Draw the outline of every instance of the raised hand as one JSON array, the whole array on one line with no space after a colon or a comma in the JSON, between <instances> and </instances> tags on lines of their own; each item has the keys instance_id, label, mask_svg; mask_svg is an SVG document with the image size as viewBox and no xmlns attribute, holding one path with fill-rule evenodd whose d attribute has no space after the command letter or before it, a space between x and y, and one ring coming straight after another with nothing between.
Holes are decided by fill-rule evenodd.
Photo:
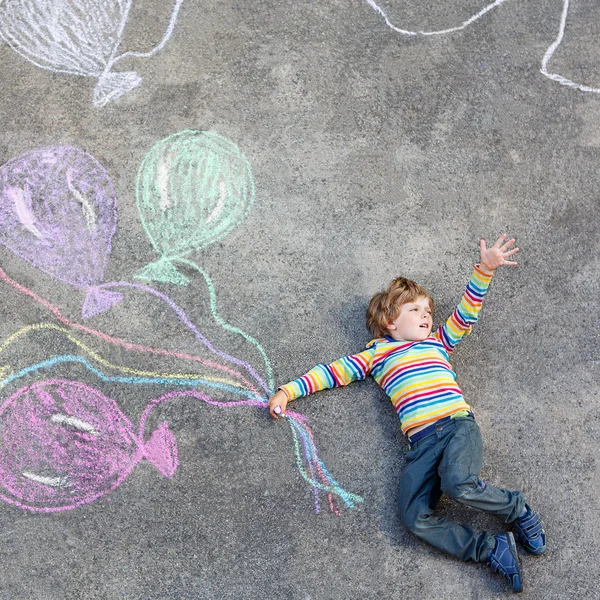
<instances>
[{"instance_id":1,"label":"raised hand","mask_svg":"<svg viewBox=\"0 0 600 600\"><path fill-rule=\"evenodd\" d=\"M502 234L491 248L487 248L485 240L480 240L480 264L483 269L489 272L493 272L498 267L507 265L512 266L516 266L517 262L505 260L519 251L518 247L510 248L514 243L516 239L505 240L508 234Z\"/></svg>"}]
</instances>

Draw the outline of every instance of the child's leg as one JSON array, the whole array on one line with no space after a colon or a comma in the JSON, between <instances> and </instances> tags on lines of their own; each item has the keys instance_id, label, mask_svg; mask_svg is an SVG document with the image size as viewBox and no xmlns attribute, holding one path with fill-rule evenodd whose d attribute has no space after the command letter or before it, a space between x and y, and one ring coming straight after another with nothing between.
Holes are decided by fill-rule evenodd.
<instances>
[{"instance_id":1,"label":"child's leg","mask_svg":"<svg viewBox=\"0 0 600 600\"><path fill-rule=\"evenodd\" d=\"M460 559L483 562L487 559L495 544L494 536L485 532L478 532L471 528L431 514L439 498L440 480L438 468L443 457L447 436L434 434L418 441L414 448L406 454L407 463L400 481L400 519L409 530L424 541Z\"/></svg>"},{"instance_id":2,"label":"child's leg","mask_svg":"<svg viewBox=\"0 0 600 600\"><path fill-rule=\"evenodd\" d=\"M441 479L442 491L449 497L454 499L463 504L489 513L499 517L507 523L513 522L523 512L525 505L525 499L522 493L518 491L510 491L495 487L481 480L479 476L482 465L482 443L479 428L473 418L457 418L455 422L455 428L444 450L438 471Z\"/></svg>"}]
</instances>

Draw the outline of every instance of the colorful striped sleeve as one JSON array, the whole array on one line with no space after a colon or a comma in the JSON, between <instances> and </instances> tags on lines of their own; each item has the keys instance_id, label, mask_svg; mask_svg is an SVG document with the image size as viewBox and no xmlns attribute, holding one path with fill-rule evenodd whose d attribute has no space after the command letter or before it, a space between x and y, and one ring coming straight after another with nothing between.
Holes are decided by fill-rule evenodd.
<instances>
[{"instance_id":1,"label":"colorful striped sleeve","mask_svg":"<svg viewBox=\"0 0 600 600\"><path fill-rule=\"evenodd\" d=\"M471 326L477 321L479 313L481 309L483 299L486 293L493 274L487 274L482 271L479 265L475 265L471 278L467 286L464 294L458 306L449 318L436 332L434 336L439 339L448 353L451 353L458 342L465 336L471 332Z\"/></svg>"},{"instance_id":2,"label":"colorful striped sleeve","mask_svg":"<svg viewBox=\"0 0 600 600\"><path fill-rule=\"evenodd\" d=\"M296 399L323 390L344 386L354 381L363 380L370 374L375 349L371 347L359 353L341 358L330 364L320 364L316 366L303 376L279 388L285 392L290 400Z\"/></svg>"}]
</instances>

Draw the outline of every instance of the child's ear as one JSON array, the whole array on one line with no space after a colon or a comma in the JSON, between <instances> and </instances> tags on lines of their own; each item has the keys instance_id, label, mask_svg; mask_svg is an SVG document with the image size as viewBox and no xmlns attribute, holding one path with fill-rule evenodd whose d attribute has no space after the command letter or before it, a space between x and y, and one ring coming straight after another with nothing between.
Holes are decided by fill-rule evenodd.
<instances>
[{"instance_id":1,"label":"child's ear","mask_svg":"<svg viewBox=\"0 0 600 600\"><path fill-rule=\"evenodd\" d=\"M392 323L388 323L387 326L388 331L394 331L398 328L397 327L392 321Z\"/></svg>"}]
</instances>

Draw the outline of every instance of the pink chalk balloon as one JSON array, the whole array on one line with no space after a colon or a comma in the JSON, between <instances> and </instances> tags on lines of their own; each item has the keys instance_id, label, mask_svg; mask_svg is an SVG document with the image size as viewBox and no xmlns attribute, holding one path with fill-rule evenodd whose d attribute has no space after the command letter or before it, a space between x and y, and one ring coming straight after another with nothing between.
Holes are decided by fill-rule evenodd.
<instances>
[{"instance_id":1,"label":"pink chalk balloon","mask_svg":"<svg viewBox=\"0 0 600 600\"><path fill-rule=\"evenodd\" d=\"M36 512L53 512L67 510L89 503L115 489L144 457L169 479L176 472L178 462L176 441L165 421L152 433L148 441L144 441L143 422L137 435L133 426L114 401L93 388L78 382L66 380L49 380L33 384L18 391L7 399L0 408L0 498L14 505Z\"/></svg>"},{"instance_id":2,"label":"pink chalk balloon","mask_svg":"<svg viewBox=\"0 0 600 600\"><path fill-rule=\"evenodd\" d=\"M63 281L87 290L82 312L86 318L105 311L121 299L123 295L96 287L103 281L105 269L117 223L116 196L108 173L96 159L82 150L74 147L49 147L35 149L10 160L0 168L0 242L14 253L41 270Z\"/></svg>"}]
</instances>

